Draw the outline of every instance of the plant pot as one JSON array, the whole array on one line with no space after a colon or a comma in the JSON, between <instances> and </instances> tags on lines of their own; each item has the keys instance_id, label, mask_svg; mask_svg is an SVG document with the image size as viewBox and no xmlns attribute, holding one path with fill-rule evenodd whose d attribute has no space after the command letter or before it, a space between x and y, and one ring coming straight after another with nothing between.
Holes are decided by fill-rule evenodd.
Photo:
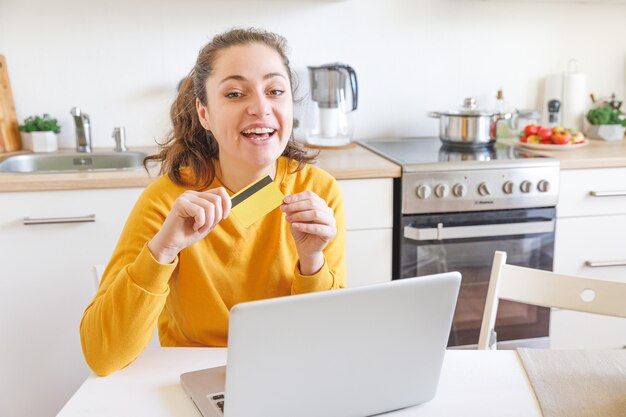
<instances>
[{"instance_id":1,"label":"plant pot","mask_svg":"<svg viewBox=\"0 0 626 417\"><path fill-rule=\"evenodd\" d=\"M585 117L583 123L583 133L588 137L594 139L598 139L608 141L616 141L623 140L626 131L626 127L622 126L618 124L606 125L591 125Z\"/></svg>"},{"instance_id":2,"label":"plant pot","mask_svg":"<svg viewBox=\"0 0 626 417\"><path fill-rule=\"evenodd\" d=\"M29 132L31 133L22 132L22 145L24 149L30 150L34 152L54 152L58 150L58 143L57 134L51 131L45 131L43 132Z\"/></svg>"}]
</instances>

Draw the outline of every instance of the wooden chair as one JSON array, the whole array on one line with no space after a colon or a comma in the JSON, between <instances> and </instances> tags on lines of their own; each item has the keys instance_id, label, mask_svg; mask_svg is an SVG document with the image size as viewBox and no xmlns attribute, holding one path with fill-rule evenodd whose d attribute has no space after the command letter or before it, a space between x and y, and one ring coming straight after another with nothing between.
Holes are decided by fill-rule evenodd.
<instances>
[{"instance_id":1,"label":"wooden chair","mask_svg":"<svg viewBox=\"0 0 626 417\"><path fill-rule=\"evenodd\" d=\"M626 318L626 283L587 278L522 267L506 264L506 252L495 251L488 291L478 344L478 349L496 349L496 335L494 328L499 301L503 299L544 307L550 307Z\"/></svg>"},{"instance_id":2,"label":"wooden chair","mask_svg":"<svg viewBox=\"0 0 626 417\"><path fill-rule=\"evenodd\" d=\"M95 264L97 265L93 265L94 278L95 290L97 291L99 287L100 281L103 275L106 265L100 264Z\"/></svg>"}]
</instances>

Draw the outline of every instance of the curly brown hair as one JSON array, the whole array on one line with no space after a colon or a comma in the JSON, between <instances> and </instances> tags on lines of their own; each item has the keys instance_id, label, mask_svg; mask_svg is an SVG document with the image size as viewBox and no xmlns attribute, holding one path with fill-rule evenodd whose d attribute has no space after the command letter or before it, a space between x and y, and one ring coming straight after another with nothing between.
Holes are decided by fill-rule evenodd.
<instances>
[{"instance_id":1,"label":"curly brown hair","mask_svg":"<svg viewBox=\"0 0 626 417\"><path fill-rule=\"evenodd\" d=\"M200 123L196 108L196 97L203 105L207 105L206 80L212 73L219 52L230 47L255 43L260 43L269 46L279 54L287 71L292 92L295 96L294 77L286 54L287 44L285 38L275 33L253 28L243 29L235 28L216 36L201 49L193 68L180 84L178 95L170 108L170 116L173 127L162 144L159 153L144 158L144 168L151 161L161 162L160 175L167 174L171 180L180 185L202 189L207 189L215 177L215 169L212 161L219 157L219 145L210 131L206 130ZM292 136L289 141L282 155L299 162L296 170L301 169L305 164L314 160L316 156L308 153ZM189 168L189 175L183 175L181 168Z\"/></svg>"}]
</instances>

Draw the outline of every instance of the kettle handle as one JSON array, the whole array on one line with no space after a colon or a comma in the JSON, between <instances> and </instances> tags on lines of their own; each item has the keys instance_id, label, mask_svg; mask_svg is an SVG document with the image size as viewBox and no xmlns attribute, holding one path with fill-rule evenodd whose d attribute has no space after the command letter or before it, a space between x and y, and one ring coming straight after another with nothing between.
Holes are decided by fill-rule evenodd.
<instances>
[{"instance_id":1,"label":"kettle handle","mask_svg":"<svg viewBox=\"0 0 626 417\"><path fill-rule=\"evenodd\" d=\"M350 80L351 87L353 100L352 110L350 111L353 111L357 109L358 99L358 88L357 79L355 71L352 67L346 65L342 67L342 68L346 70L348 73Z\"/></svg>"}]
</instances>

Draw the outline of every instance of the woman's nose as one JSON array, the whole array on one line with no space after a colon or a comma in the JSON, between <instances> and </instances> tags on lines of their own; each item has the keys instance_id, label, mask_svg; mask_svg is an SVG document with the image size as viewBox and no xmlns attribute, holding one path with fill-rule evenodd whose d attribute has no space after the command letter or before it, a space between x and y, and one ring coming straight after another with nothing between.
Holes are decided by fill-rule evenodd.
<instances>
[{"instance_id":1,"label":"woman's nose","mask_svg":"<svg viewBox=\"0 0 626 417\"><path fill-rule=\"evenodd\" d=\"M268 98L263 94L255 94L251 99L250 103L247 110L250 115L264 116L271 113L271 108Z\"/></svg>"}]
</instances>

